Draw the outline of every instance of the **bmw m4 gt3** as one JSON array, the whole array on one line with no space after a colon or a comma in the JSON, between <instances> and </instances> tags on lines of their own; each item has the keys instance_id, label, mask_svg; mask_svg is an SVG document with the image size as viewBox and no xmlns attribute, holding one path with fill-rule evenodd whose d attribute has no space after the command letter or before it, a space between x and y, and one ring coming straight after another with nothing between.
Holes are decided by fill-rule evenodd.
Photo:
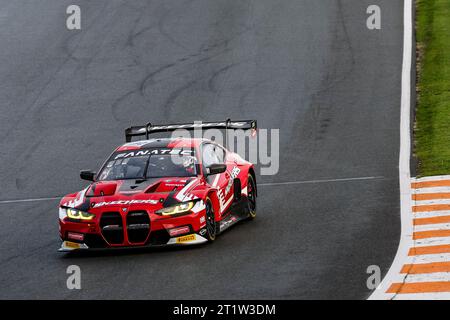
<instances>
[{"instance_id":1,"label":"bmw m4 gt3","mask_svg":"<svg viewBox=\"0 0 450 320\"><path fill-rule=\"evenodd\" d=\"M236 154L211 140L188 138L149 138L150 134L181 129L194 130L199 124L185 124L153 126L149 125L131 127L126 130L126 143L115 150L97 173L87 170L80 172L80 177L91 182L84 190L66 196L60 201L59 214L60 235L62 242L60 251L100 248L151 246L196 244L215 241L217 235L241 220L255 218L257 189L254 166ZM202 128L256 130L256 121L228 121L222 122L212 122L200 124ZM145 140L131 141L133 136L145 136Z\"/></svg>"}]
</instances>

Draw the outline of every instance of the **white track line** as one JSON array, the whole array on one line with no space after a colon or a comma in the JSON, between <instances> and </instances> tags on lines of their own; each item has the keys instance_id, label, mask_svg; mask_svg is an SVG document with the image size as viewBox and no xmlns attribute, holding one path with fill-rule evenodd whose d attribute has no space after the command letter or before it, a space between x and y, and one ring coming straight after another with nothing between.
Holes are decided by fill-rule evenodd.
<instances>
[{"instance_id":1,"label":"white track line","mask_svg":"<svg viewBox=\"0 0 450 320\"><path fill-rule=\"evenodd\" d=\"M259 186L269 186L284 185L307 184L316 183L337 182L354 181L367 180L386 179L382 176L369 176L367 177L359 177L349 178L333 179L315 180L293 181L283 182L263 183L257 185ZM38 198L23 199L7 200L0 200L0 204L19 203L29 202L42 201L48 201L52 200L61 199L62 196L58 197ZM213 184L217 184L216 180Z\"/></svg>"},{"instance_id":2,"label":"white track line","mask_svg":"<svg viewBox=\"0 0 450 320\"><path fill-rule=\"evenodd\" d=\"M404 28L403 51L402 78L401 106L400 115L400 140L399 173L401 212L401 235L399 247L393 262L387 274L384 278L382 282L370 296L369 299L390 299L394 298L395 294L387 294L386 291L392 282L391 280L398 274L402 267L403 263L406 259L409 249L413 243L412 236L413 229L411 215L411 187L410 164L410 151L411 146L410 129L410 122L411 86L412 50L412 29L413 25L412 16L412 0L404 0Z\"/></svg>"},{"instance_id":3,"label":"white track line","mask_svg":"<svg viewBox=\"0 0 450 320\"><path fill-rule=\"evenodd\" d=\"M369 176L367 177L362 177L344 178L332 179L314 180L292 181L284 182L280 182L262 183L258 184L258 187L263 186L269 186L286 185L307 184L321 183L336 182L358 181L365 180L372 180L385 179L385 177L381 176Z\"/></svg>"},{"instance_id":4,"label":"white track line","mask_svg":"<svg viewBox=\"0 0 450 320\"><path fill-rule=\"evenodd\" d=\"M7 200L0 200L0 204L19 203L33 202L40 201L47 201L59 199L63 198L61 197L50 197L48 198L37 198L25 199Z\"/></svg>"}]
</instances>

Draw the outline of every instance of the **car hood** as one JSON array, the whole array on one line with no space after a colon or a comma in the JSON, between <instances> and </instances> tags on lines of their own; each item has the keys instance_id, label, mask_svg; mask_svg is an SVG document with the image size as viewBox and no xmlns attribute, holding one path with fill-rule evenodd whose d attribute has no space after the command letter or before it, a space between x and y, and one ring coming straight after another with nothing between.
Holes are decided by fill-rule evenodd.
<instances>
[{"instance_id":1,"label":"car hood","mask_svg":"<svg viewBox=\"0 0 450 320\"><path fill-rule=\"evenodd\" d=\"M123 207L148 205L157 207L166 206L180 202L192 200L196 197L189 193L200 182L197 177L173 177L169 178L154 178L143 180L127 179L129 180L103 181L94 182L86 188L77 193L66 196L61 201L60 206L75 208L85 211L91 211L94 209L119 206Z\"/></svg>"}]
</instances>

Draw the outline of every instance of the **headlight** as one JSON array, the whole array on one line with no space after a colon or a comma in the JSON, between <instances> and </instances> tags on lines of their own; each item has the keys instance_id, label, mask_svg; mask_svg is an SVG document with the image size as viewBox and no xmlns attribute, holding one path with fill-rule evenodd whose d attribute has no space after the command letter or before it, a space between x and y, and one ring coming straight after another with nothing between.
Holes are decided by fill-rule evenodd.
<instances>
[{"instance_id":1,"label":"headlight","mask_svg":"<svg viewBox=\"0 0 450 320\"><path fill-rule=\"evenodd\" d=\"M76 220L91 220L96 216L93 214L89 213L75 209L71 208L67 208L69 209L66 209L67 215L68 218Z\"/></svg>"},{"instance_id":2,"label":"headlight","mask_svg":"<svg viewBox=\"0 0 450 320\"><path fill-rule=\"evenodd\" d=\"M169 207L158 210L156 213L164 216L175 215L185 213L191 210L193 207L195 203L194 201L190 201L190 202L181 203L174 206Z\"/></svg>"}]
</instances>

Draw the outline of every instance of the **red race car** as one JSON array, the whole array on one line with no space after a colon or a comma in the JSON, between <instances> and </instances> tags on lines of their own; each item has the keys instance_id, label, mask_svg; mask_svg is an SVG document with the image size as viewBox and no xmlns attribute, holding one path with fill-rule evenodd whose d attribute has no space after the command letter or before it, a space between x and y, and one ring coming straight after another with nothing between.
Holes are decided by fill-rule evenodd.
<instances>
[{"instance_id":1,"label":"red race car","mask_svg":"<svg viewBox=\"0 0 450 320\"><path fill-rule=\"evenodd\" d=\"M149 135L158 132L170 132L178 129L193 130L198 128L234 130L239 129L256 131L256 121L228 121L222 122L210 122L199 124L151 125L131 127L125 131L127 143L117 148L104 164L98 174L91 171L80 171L80 178L93 182L80 192L67 195L60 201L59 214L60 236L62 240L60 251L69 251L82 249L196 244L215 241L217 235L241 220L255 218L257 189L254 166L235 153L231 152L211 140L187 138L165 138L149 139ZM132 136L146 136L145 140L131 142Z\"/></svg>"}]
</instances>

